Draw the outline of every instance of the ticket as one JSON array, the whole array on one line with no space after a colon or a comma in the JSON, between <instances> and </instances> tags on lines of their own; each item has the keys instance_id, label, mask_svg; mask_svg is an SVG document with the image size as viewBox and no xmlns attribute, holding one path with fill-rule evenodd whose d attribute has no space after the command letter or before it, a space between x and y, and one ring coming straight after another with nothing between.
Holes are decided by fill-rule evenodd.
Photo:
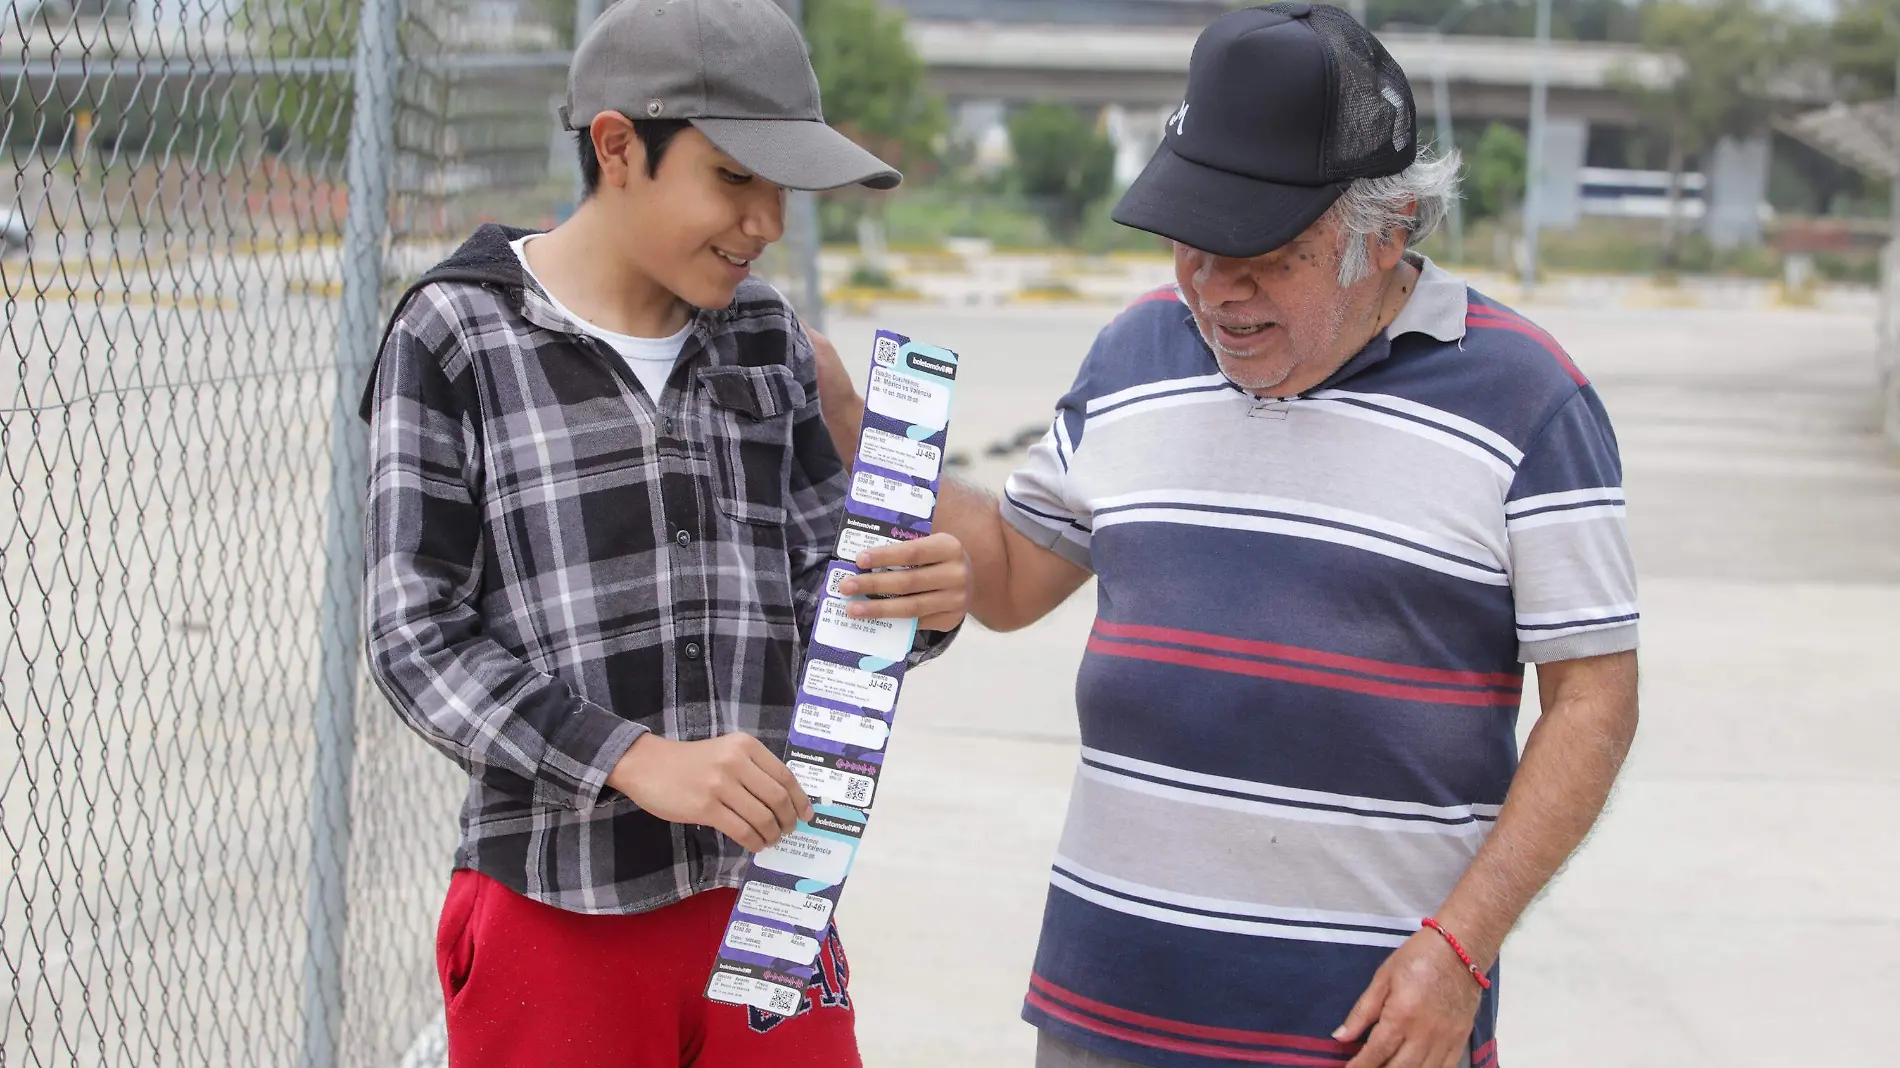
<instances>
[{"instance_id":1,"label":"ticket","mask_svg":"<svg viewBox=\"0 0 1900 1068\"><path fill-rule=\"evenodd\" d=\"M922 428L941 429L947 426L950 403L954 390L954 363L945 377L930 377L912 372L909 366L898 368L874 367L871 372L867 394L867 410Z\"/></svg>"},{"instance_id":2,"label":"ticket","mask_svg":"<svg viewBox=\"0 0 1900 1068\"><path fill-rule=\"evenodd\" d=\"M871 426L863 431L859 456L866 463L910 476L934 482L941 473L942 453L936 446L902 437Z\"/></svg>"},{"instance_id":3,"label":"ticket","mask_svg":"<svg viewBox=\"0 0 1900 1068\"><path fill-rule=\"evenodd\" d=\"M817 972L816 961L875 801L908 656L915 645L916 621L855 618L841 586L864 551L929 536L939 489L959 361L955 353L881 330L876 337L861 434L833 561L825 573L785 756L787 765L812 800L815 815L750 861L706 990L707 998L782 1016L795 1014Z\"/></svg>"},{"instance_id":4,"label":"ticket","mask_svg":"<svg viewBox=\"0 0 1900 1068\"><path fill-rule=\"evenodd\" d=\"M820 945L814 938L775 926L747 921L736 921L730 925L723 944L734 949L767 955L779 959L810 965L816 958Z\"/></svg>"},{"instance_id":5,"label":"ticket","mask_svg":"<svg viewBox=\"0 0 1900 1068\"><path fill-rule=\"evenodd\" d=\"M794 725L796 731L808 737L819 738L862 749L881 751L889 735L889 725L880 718L807 703L797 706Z\"/></svg>"},{"instance_id":6,"label":"ticket","mask_svg":"<svg viewBox=\"0 0 1900 1068\"><path fill-rule=\"evenodd\" d=\"M915 535L906 529L892 523L847 514L842 525L836 550L834 554L840 560L855 561L868 549L900 544L907 540L914 540Z\"/></svg>"},{"instance_id":7,"label":"ticket","mask_svg":"<svg viewBox=\"0 0 1900 1068\"><path fill-rule=\"evenodd\" d=\"M811 931L824 931L829 924L834 903L823 897L783 888L763 881L747 883L740 895L737 908L748 915L775 920Z\"/></svg>"},{"instance_id":8,"label":"ticket","mask_svg":"<svg viewBox=\"0 0 1900 1068\"><path fill-rule=\"evenodd\" d=\"M890 713L894 710L899 681L890 674L878 673L824 660L811 660L807 663L802 690L806 694L839 704Z\"/></svg>"},{"instance_id":9,"label":"ticket","mask_svg":"<svg viewBox=\"0 0 1900 1068\"><path fill-rule=\"evenodd\" d=\"M750 966L743 970L722 958L717 963L706 994L714 1000L734 1004L746 1005L782 1016L794 1015L803 999L804 986L800 977L760 966Z\"/></svg>"},{"instance_id":10,"label":"ticket","mask_svg":"<svg viewBox=\"0 0 1900 1068\"><path fill-rule=\"evenodd\" d=\"M915 641L916 620L854 618L848 614L849 599L828 596L821 601L814 631L814 642L833 649L859 653L882 661L901 661L907 656ZM833 575L854 573L856 569L834 564Z\"/></svg>"},{"instance_id":11,"label":"ticket","mask_svg":"<svg viewBox=\"0 0 1900 1068\"><path fill-rule=\"evenodd\" d=\"M935 508L935 495L932 489L865 470L858 470L851 483L850 501L925 519L931 518Z\"/></svg>"},{"instance_id":12,"label":"ticket","mask_svg":"<svg viewBox=\"0 0 1900 1068\"><path fill-rule=\"evenodd\" d=\"M881 770L881 758L874 756L854 757L824 752L793 745L787 749L786 764L813 800L843 804L865 810L871 806L877 773Z\"/></svg>"}]
</instances>

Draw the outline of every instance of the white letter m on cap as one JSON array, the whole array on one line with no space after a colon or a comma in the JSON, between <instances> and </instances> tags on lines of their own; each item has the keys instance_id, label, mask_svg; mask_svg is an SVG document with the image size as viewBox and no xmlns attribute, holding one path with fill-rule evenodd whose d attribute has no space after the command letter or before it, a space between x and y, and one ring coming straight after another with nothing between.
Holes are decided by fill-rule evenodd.
<instances>
[{"instance_id":1,"label":"white letter m on cap","mask_svg":"<svg viewBox=\"0 0 1900 1068\"><path fill-rule=\"evenodd\" d=\"M1187 102L1183 102L1177 110L1168 120L1166 125L1174 130L1177 136L1184 135L1186 120L1189 112L1190 106Z\"/></svg>"}]
</instances>

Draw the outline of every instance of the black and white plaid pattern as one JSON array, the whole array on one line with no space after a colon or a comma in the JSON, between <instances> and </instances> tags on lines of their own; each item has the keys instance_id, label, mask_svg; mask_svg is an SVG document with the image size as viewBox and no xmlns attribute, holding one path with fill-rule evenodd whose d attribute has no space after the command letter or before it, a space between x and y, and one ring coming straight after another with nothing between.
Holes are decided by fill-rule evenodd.
<instances>
[{"instance_id":1,"label":"black and white plaid pattern","mask_svg":"<svg viewBox=\"0 0 1900 1068\"><path fill-rule=\"evenodd\" d=\"M710 828L669 824L645 813L603 783L620 756L646 730L684 741L746 731L783 754L797 680L847 480L820 417L811 346L771 286L749 280L728 309L701 312L662 397L651 399L611 350L577 333L535 286L438 282L415 292L386 340L374 389L367 539L368 648L374 677L401 717L471 774L455 866L474 868L535 900L580 913L631 913L652 910L713 886L738 886L745 851ZM912 660L934 657L949 637L929 634Z\"/></svg>"}]
</instances>

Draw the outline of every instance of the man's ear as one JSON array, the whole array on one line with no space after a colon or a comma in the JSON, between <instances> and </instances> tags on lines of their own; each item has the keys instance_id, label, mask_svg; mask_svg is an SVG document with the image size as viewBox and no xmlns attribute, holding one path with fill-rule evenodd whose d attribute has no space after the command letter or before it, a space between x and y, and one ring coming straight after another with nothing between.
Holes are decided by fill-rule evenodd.
<instances>
[{"instance_id":1,"label":"man's ear","mask_svg":"<svg viewBox=\"0 0 1900 1068\"><path fill-rule=\"evenodd\" d=\"M1383 272L1395 269L1401 261L1409 246L1413 223L1409 222L1390 228L1373 246L1373 261L1378 271ZM1417 204L1415 200L1409 207L1407 214L1410 219L1416 219Z\"/></svg>"},{"instance_id":2,"label":"man's ear","mask_svg":"<svg viewBox=\"0 0 1900 1068\"><path fill-rule=\"evenodd\" d=\"M593 140L600 165L601 185L616 188L623 188L636 181L645 179L645 149L629 120L619 112L603 111L592 121L589 132Z\"/></svg>"}]
</instances>

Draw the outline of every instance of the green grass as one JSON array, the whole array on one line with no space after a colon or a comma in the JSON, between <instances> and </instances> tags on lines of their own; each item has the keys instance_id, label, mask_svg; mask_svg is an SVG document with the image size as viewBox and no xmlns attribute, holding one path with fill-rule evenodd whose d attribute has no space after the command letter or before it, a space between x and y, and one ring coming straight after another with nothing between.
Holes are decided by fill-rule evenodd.
<instances>
[{"instance_id":1,"label":"green grass","mask_svg":"<svg viewBox=\"0 0 1900 1068\"><path fill-rule=\"evenodd\" d=\"M1572 229L1542 231L1539 242L1540 264L1545 271L1631 275L1665 275L1661 221L1587 217ZM1700 232L1689 232L1681 238L1675 274L1777 280L1783 276L1784 256L1770 244L1717 251ZM1870 283L1878 279L1878 250L1871 248L1814 256L1817 277L1824 281ZM1463 266L1512 271L1508 252L1500 258L1494 250L1501 223L1484 219L1466 226ZM1442 230L1420 248L1435 258L1449 259L1449 235Z\"/></svg>"}]
</instances>

